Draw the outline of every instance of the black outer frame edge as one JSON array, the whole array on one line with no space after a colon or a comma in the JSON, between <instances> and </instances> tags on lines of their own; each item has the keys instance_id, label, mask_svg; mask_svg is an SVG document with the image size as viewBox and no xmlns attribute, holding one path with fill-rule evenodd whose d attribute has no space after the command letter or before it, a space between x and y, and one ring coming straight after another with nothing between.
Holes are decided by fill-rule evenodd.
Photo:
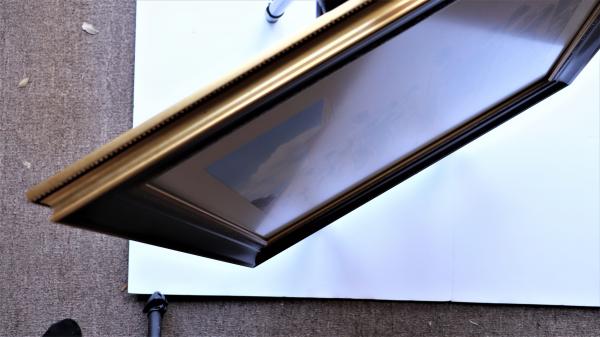
<instances>
[{"instance_id":1,"label":"black outer frame edge","mask_svg":"<svg viewBox=\"0 0 600 337\"><path fill-rule=\"evenodd\" d=\"M106 230L100 225L96 225L93 221L86 217L82 217L78 215L71 215L68 219L61 223L63 224L72 227L80 229L92 231L101 234L117 237L123 239L137 241L159 247L178 251L211 259L242 266L251 268L255 268L256 264L249 261L246 261L229 256L216 254L210 251L201 248L193 249L183 249L179 250L170 246L165 245L164 241L156 239L150 237L144 238L139 237L135 239L127 235L115 234L115 232ZM87 225L82 227L80 223L84 223Z\"/></svg>"},{"instance_id":2,"label":"black outer frame edge","mask_svg":"<svg viewBox=\"0 0 600 337\"><path fill-rule=\"evenodd\" d=\"M600 0L592 11L591 21L589 28L572 51L563 65L550 80L560 81L569 84L573 81L586 64L590 61L597 51L600 50Z\"/></svg>"},{"instance_id":3,"label":"black outer frame edge","mask_svg":"<svg viewBox=\"0 0 600 337\"><path fill-rule=\"evenodd\" d=\"M199 225L191 220L191 216L178 216L161 207L156 207L157 198L152 195L144 195L139 191L118 189L110 192L99 199L85 206L81 209L65 218L61 223L65 225L125 239L137 241L168 249L174 249L186 253L247 267L255 267L255 255L261 247L250 247L251 243L245 243L236 238L230 237ZM194 234L203 233L205 237L212 236L216 239L221 239L244 250L244 255L238 250L237 254L221 254L206 248L206 246L195 244L191 242L181 243L169 236L162 235L158 236L154 233L130 234L129 226L125 227L108 229L103 224L105 220L99 220L97 216L90 216L90 214L96 214L98 203L103 204L98 208L105 209L109 208L114 212L114 205L126 205L145 209L147 214L151 214L172 220L172 223L176 223L180 226L184 226L195 231ZM110 221L115 224L123 222L130 224L137 222L126 218L132 214L117 210L120 215L119 221ZM149 199L155 201L149 203Z\"/></svg>"},{"instance_id":4,"label":"black outer frame edge","mask_svg":"<svg viewBox=\"0 0 600 337\"><path fill-rule=\"evenodd\" d=\"M306 225L300 227L293 232L261 250L257 257L256 266L274 256L347 214L400 183L411 177L452 153L513 117L563 88L567 85L561 82L548 82L544 80L529 87L528 94L512 98L508 106L490 110L484 120L454 138L450 139L413 161L397 172L391 174L373 187L336 207L320 216Z\"/></svg>"}]
</instances>

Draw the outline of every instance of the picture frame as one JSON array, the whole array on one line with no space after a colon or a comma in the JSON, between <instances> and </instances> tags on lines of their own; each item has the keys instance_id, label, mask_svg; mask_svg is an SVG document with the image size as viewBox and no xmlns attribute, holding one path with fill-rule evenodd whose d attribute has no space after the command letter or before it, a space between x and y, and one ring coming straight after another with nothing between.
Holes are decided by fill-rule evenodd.
<instances>
[{"instance_id":1,"label":"picture frame","mask_svg":"<svg viewBox=\"0 0 600 337\"><path fill-rule=\"evenodd\" d=\"M350 1L319 18L305 31L211 86L195 93L145 123L129 131L26 192L30 201L53 208L53 221L241 265L255 267L571 83L600 46L600 1L542 2L526 4L522 1L460 1L430 0Z\"/></svg>"}]
</instances>

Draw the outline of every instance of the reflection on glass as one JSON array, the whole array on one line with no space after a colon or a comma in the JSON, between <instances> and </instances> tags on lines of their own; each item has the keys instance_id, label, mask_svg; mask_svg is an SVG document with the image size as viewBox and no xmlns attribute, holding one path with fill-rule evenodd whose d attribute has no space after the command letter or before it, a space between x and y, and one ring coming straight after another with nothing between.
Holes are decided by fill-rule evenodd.
<instances>
[{"instance_id":1,"label":"reflection on glass","mask_svg":"<svg viewBox=\"0 0 600 337\"><path fill-rule=\"evenodd\" d=\"M532 1L486 0L456 2L292 97L194 156L186 162L166 173L156 181L161 187L177 195L186 193L169 183L169 177L181 176L186 166L193 167L195 172L205 171L218 180L225 196L232 190L250 205L245 206L231 195L225 204L208 195L195 197L196 204L260 235L269 237L305 214L338 196L443 134L545 76L592 7L593 1L560 0ZM284 120L273 124L272 120L287 115ZM328 110L324 118L324 104Z\"/></svg>"}]
</instances>

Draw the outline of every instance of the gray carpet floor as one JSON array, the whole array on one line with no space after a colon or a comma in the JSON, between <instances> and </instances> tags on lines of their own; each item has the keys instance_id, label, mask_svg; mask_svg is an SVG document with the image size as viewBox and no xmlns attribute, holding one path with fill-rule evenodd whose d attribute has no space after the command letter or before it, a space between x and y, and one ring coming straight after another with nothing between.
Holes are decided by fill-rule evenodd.
<instances>
[{"instance_id":1,"label":"gray carpet floor","mask_svg":"<svg viewBox=\"0 0 600 337\"><path fill-rule=\"evenodd\" d=\"M140 336L146 334L146 318L141 312L145 300L128 294L122 288L127 282L127 241L50 223L48 210L26 202L24 195L26 189L129 128L132 122L135 9L135 0L0 0L0 336L40 336L52 322L69 317L79 322L85 336ZM600 310L585 308L336 300L310 300L191 298L173 298L164 322L164 336L600 336ZM90 36L80 29L84 21L93 23L101 32ZM18 84L25 76L31 80L27 86L19 88Z\"/></svg>"}]
</instances>

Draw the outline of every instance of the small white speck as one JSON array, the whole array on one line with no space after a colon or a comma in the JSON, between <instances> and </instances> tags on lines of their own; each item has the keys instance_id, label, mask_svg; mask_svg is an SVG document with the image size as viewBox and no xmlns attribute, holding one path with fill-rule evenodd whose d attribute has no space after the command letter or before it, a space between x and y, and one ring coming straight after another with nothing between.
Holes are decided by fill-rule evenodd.
<instances>
[{"instance_id":1,"label":"small white speck","mask_svg":"<svg viewBox=\"0 0 600 337\"><path fill-rule=\"evenodd\" d=\"M469 320L469 323L475 325L475 326L479 326L481 325L476 322L472 320Z\"/></svg>"},{"instance_id":2,"label":"small white speck","mask_svg":"<svg viewBox=\"0 0 600 337\"><path fill-rule=\"evenodd\" d=\"M99 32L99 30L95 28L92 24L85 22L83 22L82 27L83 30L89 34L94 35L98 34Z\"/></svg>"},{"instance_id":3,"label":"small white speck","mask_svg":"<svg viewBox=\"0 0 600 337\"><path fill-rule=\"evenodd\" d=\"M432 323L432 321L428 321L427 323L431 328L432 326L433 321Z\"/></svg>"},{"instance_id":4,"label":"small white speck","mask_svg":"<svg viewBox=\"0 0 600 337\"><path fill-rule=\"evenodd\" d=\"M27 169L31 169L32 165L30 162L26 161L22 161L22 163Z\"/></svg>"},{"instance_id":5,"label":"small white speck","mask_svg":"<svg viewBox=\"0 0 600 337\"><path fill-rule=\"evenodd\" d=\"M21 79L18 84L18 88L22 88L27 86L29 83L29 79L30 78L26 77L22 79Z\"/></svg>"}]
</instances>

